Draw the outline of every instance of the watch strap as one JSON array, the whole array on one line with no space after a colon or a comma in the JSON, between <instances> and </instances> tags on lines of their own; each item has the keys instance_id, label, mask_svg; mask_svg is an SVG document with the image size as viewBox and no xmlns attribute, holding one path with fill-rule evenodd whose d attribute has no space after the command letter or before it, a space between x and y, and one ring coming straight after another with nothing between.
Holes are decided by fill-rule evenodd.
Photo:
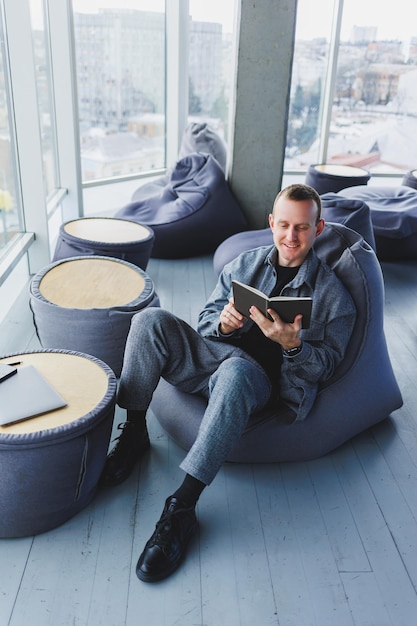
<instances>
[{"instance_id":1,"label":"watch strap","mask_svg":"<svg viewBox=\"0 0 417 626\"><path fill-rule=\"evenodd\" d=\"M294 347L287 350L284 350L284 354L289 357L291 357L296 356L300 351L301 353L302 345L301 343L299 346Z\"/></svg>"}]
</instances>

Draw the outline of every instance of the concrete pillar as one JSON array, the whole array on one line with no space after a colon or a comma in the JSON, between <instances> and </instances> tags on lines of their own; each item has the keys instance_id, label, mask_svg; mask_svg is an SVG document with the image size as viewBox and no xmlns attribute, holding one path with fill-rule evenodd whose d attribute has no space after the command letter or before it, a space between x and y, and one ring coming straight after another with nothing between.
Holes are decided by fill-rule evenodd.
<instances>
[{"instance_id":1,"label":"concrete pillar","mask_svg":"<svg viewBox=\"0 0 417 626\"><path fill-rule=\"evenodd\" d=\"M235 100L232 107L233 131L229 147L228 181L235 196L248 220L250 229L267 227L267 217L271 210L274 199L281 186L284 159L293 53L297 0L240 0L237 24L237 61L235 79Z\"/></svg>"}]
</instances>

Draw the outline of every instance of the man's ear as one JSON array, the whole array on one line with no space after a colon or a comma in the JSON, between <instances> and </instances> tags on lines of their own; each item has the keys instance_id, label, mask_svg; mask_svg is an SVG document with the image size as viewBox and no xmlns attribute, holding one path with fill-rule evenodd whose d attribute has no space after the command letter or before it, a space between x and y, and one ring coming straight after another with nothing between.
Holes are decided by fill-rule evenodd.
<instances>
[{"instance_id":1,"label":"man's ear","mask_svg":"<svg viewBox=\"0 0 417 626\"><path fill-rule=\"evenodd\" d=\"M269 225L271 229L272 230L274 226L274 218L273 213L270 213L269 216Z\"/></svg>"},{"instance_id":2,"label":"man's ear","mask_svg":"<svg viewBox=\"0 0 417 626\"><path fill-rule=\"evenodd\" d=\"M316 227L316 237L318 237L323 231L325 224L325 220L322 218L321 218L318 223Z\"/></svg>"}]
</instances>

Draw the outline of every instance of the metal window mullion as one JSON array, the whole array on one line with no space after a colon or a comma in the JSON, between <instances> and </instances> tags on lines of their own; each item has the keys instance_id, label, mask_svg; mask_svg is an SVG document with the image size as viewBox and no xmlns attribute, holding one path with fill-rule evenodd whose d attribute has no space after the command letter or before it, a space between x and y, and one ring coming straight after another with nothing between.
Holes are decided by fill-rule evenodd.
<instances>
[{"instance_id":1,"label":"metal window mullion","mask_svg":"<svg viewBox=\"0 0 417 626\"><path fill-rule=\"evenodd\" d=\"M46 0L48 29L51 59L53 95L55 114L58 161L59 183L60 188L68 191L62 201L62 215L64 221L83 216L83 202L79 126L78 103L76 80L76 70L72 5L70 0L66 0L59 2L55 0Z\"/></svg>"},{"instance_id":2,"label":"metal window mullion","mask_svg":"<svg viewBox=\"0 0 417 626\"><path fill-rule=\"evenodd\" d=\"M4 10L9 68L10 68L12 116L14 121L16 142L18 177L20 187L26 231L35 233L35 240L28 252L30 273L34 273L49 262L50 258L46 204L46 195L43 175L41 134L36 85L35 65L33 56L32 37L29 4L26 0L4 0Z\"/></svg>"},{"instance_id":3,"label":"metal window mullion","mask_svg":"<svg viewBox=\"0 0 417 626\"><path fill-rule=\"evenodd\" d=\"M337 66L340 38L343 9L343 0L334 0L334 9L328 63L321 110L322 110L319 138L318 163L326 163L327 157L328 145L333 103L337 71Z\"/></svg>"}]
</instances>

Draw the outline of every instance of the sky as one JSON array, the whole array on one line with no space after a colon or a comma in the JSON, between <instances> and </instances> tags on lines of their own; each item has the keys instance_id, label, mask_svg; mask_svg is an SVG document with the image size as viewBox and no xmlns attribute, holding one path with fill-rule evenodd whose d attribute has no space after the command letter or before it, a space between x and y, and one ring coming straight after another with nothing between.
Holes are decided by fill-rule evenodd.
<instances>
[{"instance_id":1,"label":"sky","mask_svg":"<svg viewBox=\"0 0 417 626\"><path fill-rule=\"evenodd\" d=\"M377 39L397 39L408 40L412 35L417 36L417 7L412 0L395 0L395 2L385 3L380 0L343 0L342 40L348 40L353 26L377 26ZM297 34L304 39L310 39L315 36L321 36L331 25L333 17L333 0L320 0L321 10L317 11L318 1L306 0L298 0L298 11Z\"/></svg>"}]
</instances>

